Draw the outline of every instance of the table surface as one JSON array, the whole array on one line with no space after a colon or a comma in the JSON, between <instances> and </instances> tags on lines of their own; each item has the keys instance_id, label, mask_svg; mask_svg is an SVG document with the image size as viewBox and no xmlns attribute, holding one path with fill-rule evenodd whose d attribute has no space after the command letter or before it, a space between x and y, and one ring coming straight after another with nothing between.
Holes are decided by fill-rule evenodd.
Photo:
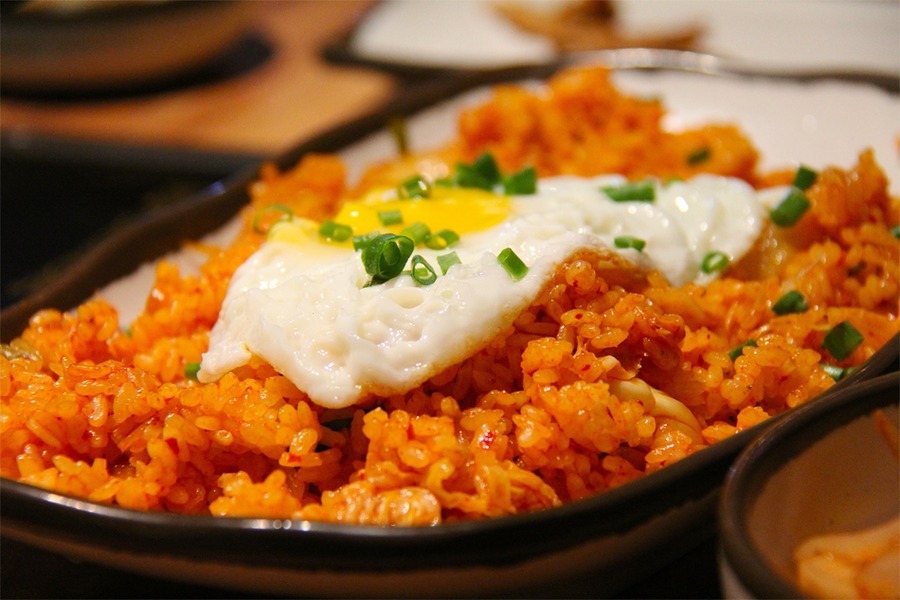
<instances>
[{"instance_id":1,"label":"table surface","mask_svg":"<svg viewBox=\"0 0 900 600\"><path fill-rule=\"evenodd\" d=\"M322 60L321 49L344 35L372 5L366 0L319 1L259 3L251 26L238 49L257 57L255 63L231 70L225 77L138 94L110 94L84 98L0 96L0 129L7 140L31 140L31 154L2 157L3 233L2 246L4 297L11 282L10 298L39 284L41 276L65 267L66 260L118 221L201 188L241 164L277 154L314 135L389 103L410 82L388 72ZM245 594L146 577L96 565L80 564L4 537L0 551L0 596L8 598L116 597L240 597ZM623 592L622 598L721 597L713 537L643 583ZM108 221L98 224L96 217L84 219L85 205L110 214ZM135 167L149 157L166 159L142 170ZM55 169L56 177L45 177L47 167ZM56 214L51 223L40 214ZM43 211L31 208L40 201Z\"/></svg>"},{"instance_id":2,"label":"table surface","mask_svg":"<svg viewBox=\"0 0 900 600\"><path fill-rule=\"evenodd\" d=\"M197 148L212 151L274 155L308 137L360 115L389 100L396 89L397 80L389 74L370 69L330 64L320 58L320 48L344 35L372 4L370 0L317 1L257 3L242 43L264 57L254 68L200 85L184 85L145 94L113 94L78 99L3 97L0 101L2 131L7 134L56 136L106 142Z\"/></svg>"}]
</instances>

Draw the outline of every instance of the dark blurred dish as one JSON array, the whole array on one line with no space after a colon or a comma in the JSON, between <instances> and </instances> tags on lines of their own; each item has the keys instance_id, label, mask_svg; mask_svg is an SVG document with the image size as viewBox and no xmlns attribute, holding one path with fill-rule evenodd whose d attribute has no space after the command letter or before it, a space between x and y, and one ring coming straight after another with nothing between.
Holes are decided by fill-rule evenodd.
<instances>
[{"instance_id":1,"label":"dark blurred dish","mask_svg":"<svg viewBox=\"0 0 900 600\"><path fill-rule=\"evenodd\" d=\"M882 415L893 427L897 428L900 373L894 372L811 403L786 416L746 449L729 473L723 492L719 519L722 544L721 569L726 598L799 598L809 594L799 584L795 560L796 551L806 540L828 534L853 533L894 522L894 543L896 551L896 521L900 498L896 455L878 429L878 415ZM868 562L873 560L879 545L870 543ZM896 597L882 590L870 597ZM857 597L847 589L835 597ZM900 564L895 563L892 574L895 578Z\"/></svg>"},{"instance_id":2,"label":"dark blurred dish","mask_svg":"<svg viewBox=\"0 0 900 600\"><path fill-rule=\"evenodd\" d=\"M6 3L0 24L0 54L3 66L0 79L4 92L25 93L85 93L128 88L172 79L199 68L229 47L249 26L254 9L253 2L213 1L160 1L139 2L24 2Z\"/></svg>"}]
</instances>

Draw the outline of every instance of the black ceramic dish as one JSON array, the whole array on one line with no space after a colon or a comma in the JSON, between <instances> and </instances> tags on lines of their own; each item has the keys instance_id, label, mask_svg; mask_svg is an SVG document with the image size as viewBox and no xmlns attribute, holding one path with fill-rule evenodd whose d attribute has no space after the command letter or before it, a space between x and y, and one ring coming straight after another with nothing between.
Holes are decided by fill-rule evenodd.
<instances>
[{"instance_id":1,"label":"black ceramic dish","mask_svg":"<svg viewBox=\"0 0 900 600\"><path fill-rule=\"evenodd\" d=\"M530 594L567 594L561 582L588 575L591 596L611 595L637 581L712 535L712 515L721 481L738 452L777 420L743 432L656 473L603 494L544 512L416 529L347 526L299 521L256 519L226 519L139 512L101 505L4 480L0 489L3 535L77 558L164 577L239 589L296 595L387 596ZM214 186L197 196L154 213L122 229L79 261L65 277L1 314L3 342L17 335L35 310L48 306L68 308L89 296L95 289L176 248L185 240L198 238L227 222L247 202L246 187L257 176L255 167ZM554 68L516 69L485 75L468 75L439 83L424 84L386 108L307 142L275 161L282 168L293 164L307 152L337 152L369 135L383 131L389 120L403 114L413 120L419 112L443 100L485 84L549 76ZM895 366L899 350L896 338L861 368L814 402L819 402Z\"/></svg>"},{"instance_id":2,"label":"black ceramic dish","mask_svg":"<svg viewBox=\"0 0 900 600\"><path fill-rule=\"evenodd\" d=\"M0 44L3 54L3 70L0 76L4 93L51 95L70 95L125 90L170 82L198 70L232 45L250 29L255 3L229 0L197 1L174 1L117 3L60 3L55 6L44 4L41 10L20 1L4 1L0 31Z\"/></svg>"},{"instance_id":3,"label":"black ceramic dish","mask_svg":"<svg viewBox=\"0 0 900 600\"><path fill-rule=\"evenodd\" d=\"M727 598L797 598L805 596L793 578L792 550L807 537L840 531L852 531L876 525L894 515L900 507L896 463L871 422L872 411L893 409L894 421L900 394L900 373L893 372L842 390L793 411L771 427L744 451L729 472L722 493L719 514L721 565ZM795 489L789 494L776 494L787 482ZM790 523L782 523L777 513L789 515Z\"/></svg>"}]
</instances>

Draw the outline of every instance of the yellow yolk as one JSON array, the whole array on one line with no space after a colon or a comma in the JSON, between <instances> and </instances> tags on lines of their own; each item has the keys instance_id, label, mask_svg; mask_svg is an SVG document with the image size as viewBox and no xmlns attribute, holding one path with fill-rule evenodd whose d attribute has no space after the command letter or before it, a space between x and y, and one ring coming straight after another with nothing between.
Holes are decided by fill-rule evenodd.
<instances>
[{"instance_id":1,"label":"yellow yolk","mask_svg":"<svg viewBox=\"0 0 900 600\"><path fill-rule=\"evenodd\" d=\"M354 235L363 235L374 231L397 234L410 225L421 221L433 232L449 229L460 235L486 230L498 225L510 216L510 201L508 197L487 192L479 189L433 187L430 197L417 199L385 198L385 192L371 193L358 200L345 203L334 221L351 227ZM379 213L383 211L399 211L402 218L401 224L383 225Z\"/></svg>"}]
</instances>

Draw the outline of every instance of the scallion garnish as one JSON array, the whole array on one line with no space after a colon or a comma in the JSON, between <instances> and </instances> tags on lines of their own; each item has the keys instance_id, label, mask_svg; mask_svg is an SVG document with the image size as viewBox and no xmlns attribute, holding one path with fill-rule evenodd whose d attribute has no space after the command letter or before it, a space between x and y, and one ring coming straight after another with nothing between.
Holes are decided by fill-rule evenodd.
<instances>
[{"instance_id":1,"label":"scallion garnish","mask_svg":"<svg viewBox=\"0 0 900 600\"><path fill-rule=\"evenodd\" d=\"M775 208L770 211L770 219L777 225L781 227L788 227L792 226L800 219L810 206L810 202L806 197L802 190L793 186L785 197Z\"/></svg>"},{"instance_id":2,"label":"scallion garnish","mask_svg":"<svg viewBox=\"0 0 900 600\"><path fill-rule=\"evenodd\" d=\"M720 251L711 251L704 256L701 262L700 268L703 273L710 274L722 271L729 265L730 261L729 257L724 253Z\"/></svg>"},{"instance_id":3,"label":"scallion garnish","mask_svg":"<svg viewBox=\"0 0 900 600\"><path fill-rule=\"evenodd\" d=\"M382 210L377 213L381 223L386 226L400 224L403 222L403 217L400 210Z\"/></svg>"},{"instance_id":4,"label":"scallion garnish","mask_svg":"<svg viewBox=\"0 0 900 600\"><path fill-rule=\"evenodd\" d=\"M850 356L853 352L864 340L864 336L848 321L842 321L826 333L821 346L830 353L835 358L840 361Z\"/></svg>"},{"instance_id":5,"label":"scallion garnish","mask_svg":"<svg viewBox=\"0 0 900 600\"><path fill-rule=\"evenodd\" d=\"M707 161L711 156L711 149L708 147L702 147L688 154L686 161L690 165L697 165Z\"/></svg>"},{"instance_id":6,"label":"scallion garnish","mask_svg":"<svg viewBox=\"0 0 900 600\"><path fill-rule=\"evenodd\" d=\"M493 188L493 183L481 176L471 165L458 164L456 176L453 181L458 187L469 188L476 188L491 191Z\"/></svg>"},{"instance_id":7,"label":"scallion garnish","mask_svg":"<svg viewBox=\"0 0 900 600\"><path fill-rule=\"evenodd\" d=\"M406 125L406 119L403 117L396 117L391 119L390 118L388 125L397 149L398 154L403 155L408 154L408 137Z\"/></svg>"},{"instance_id":8,"label":"scallion garnish","mask_svg":"<svg viewBox=\"0 0 900 600\"><path fill-rule=\"evenodd\" d=\"M352 235L352 228L346 224L342 224L331 221L326 221L321 224L318 232L320 236L333 241L342 242L350 239Z\"/></svg>"},{"instance_id":9,"label":"scallion garnish","mask_svg":"<svg viewBox=\"0 0 900 600\"><path fill-rule=\"evenodd\" d=\"M430 234L430 229L424 222L415 222L402 230L401 235L408 237L417 245L424 243Z\"/></svg>"},{"instance_id":10,"label":"scallion garnish","mask_svg":"<svg viewBox=\"0 0 900 600\"><path fill-rule=\"evenodd\" d=\"M808 305L803 294L796 290L791 290L783 295L773 304L772 309L777 315L784 315L794 313L801 313L808 310Z\"/></svg>"},{"instance_id":11,"label":"scallion garnish","mask_svg":"<svg viewBox=\"0 0 900 600\"><path fill-rule=\"evenodd\" d=\"M405 199L410 199L427 198L431 196L431 185L425 178L420 175L414 175L401 182L397 189L398 197Z\"/></svg>"},{"instance_id":12,"label":"scallion garnish","mask_svg":"<svg viewBox=\"0 0 900 600\"><path fill-rule=\"evenodd\" d=\"M896 238L900 239L900 224L893 226L890 231L893 237Z\"/></svg>"},{"instance_id":13,"label":"scallion garnish","mask_svg":"<svg viewBox=\"0 0 900 600\"><path fill-rule=\"evenodd\" d=\"M800 165L797 170L794 177L793 186L798 189L804 191L810 187L816 180L818 175L816 171L804 165Z\"/></svg>"},{"instance_id":14,"label":"scallion garnish","mask_svg":"<svg viewBox=\"0 0 900 600\"><path fill-rule=\"evenodd\" d=\"M455 232L447 228L436 233L426 236L424 243L429 248L437 250L442 250L454 245L460 240L460 236Z\"/></svg>"},{"instance_id":15,"label":"scallion garnish","mask_svg":"<svg viewBox=\"0 0 900 600\"><path fill-rule=\"evenodd\" d=\"M201 362L187 362L184 367L184 377L189 380L197 380L197 375L201 367Z\"/></svg>"},{"instance_id":16,"label":"scallion garnish","mask_svg":"<svg viewBox=\"0 0 900 600\"><path fill-rule=\"evenodd\" d=\"M645 240L631 236L619 236L614 239L614 247L622 249L634 249L638 251L642 251L646 244Z\"/></svg>"},{"instance_id":17,"label":"scallion garnish","mask_svg":"<svg viewBox=\"0 0 900 600\"><path fill-rule=\"evenodd\" d=\"M606 186L601 189L609 198L616 202L637 201L651 202L655 200L655 187L652 181L640 181L627 183L617 186Z\"/></svg>"},{"instance_id":18,"label":"scallion garnish","mask_svg":"<svg viewBox=\"0 0 900 600\"><path fill-rule=\"evenodd\" d=\"M535 193L537 188L537 174L535 168L529 166L507 176L503 181L504 187L504 193L508 195L530 195Z\"/></svg>"},{"instance_id":19,"label":"scallion garnish","mask_svg":"<svg viewBox=\"0 0 900 600\"><path fill-rule=\"evenodd\" d=\"M372 278L369 284L376 284L385 282L399 275L403 270L414 249L414 243L410 238L389 233L376 236L362 251L362 260L366 271Z\"/></svg>"},{"instance_id":20,"label":"scallion garnish","mask_svg":"<svg viewBox=\"0 0 900 600\"><path fill-rule=\"evenodd\" d=\"M729 352L729 356L732 362L742 355L745 347L756 347L757 343L755 339L748 339L748 340L740 344Z\"/></svg>"},{"instance_id":21,"label":"scallion garnish","mask_svg":"<svg viewBox=\"0 0 900 600\"><path fill-rule=\"evenodd\" d=\"M507 247L498 254L498 260L501 265L513 279L517 281L523 278L528 273L528 267L512 249Z\"/></svg>"},{"instance_id":22,"label":"scallion garnish","mask_svg":"<svg viewBox=\"0 0 900 600\"><path fill-rule=\"evenodd\" d=\"M260 234L264 234L268 231L269 227L276 222L283 221L290 221L293 217L293 211L287 206L280 204L271 204L260 209L255 213L252 226L254 232ZM269 220L274 215L275 219L264 227L264 222Z\"/></svg>"},{"instance_id":23,"label":"scallion garnish","mask_svg":"<svg viewBox=\"0 0 900 600\"><path fill-rule=\"evenodd\" d=\"M492 154L488 153L483 153L475 159L474 163L458 163L456 167L456 175L455 180L457 185L461 187L476 188L484 189L489 191L493 190L493 186L501 182L501 176L499 168Z\"/></svg>"},{"instance_id":24,"label":"scallion garnish","mask_svg":"<svg viewBox=\"0 0 900 600\"><path fill-rule=\"evenodd\" d=\"M355 251L361 250L371 243L374 239L380 235L379 231L375 231L365 234L357 235L352 237L352 241L353 247Z\"/></svg>"},{"instance_id":25,"label":"scallion garnish","mask_svg":"<svg viewBox=\"0 0 900 600\"><path fill-rule=\"evenodd\" d=\"M830 377L836 381L839 381L845 377L849 373L849 369L838 366L821 363L820 366Z\"/></svg>"},{"instance_id":26,"label":"scallion garnish","mask_svg":"<svg viewBox=\"0 0 900 600\"><path fill-rule=\"evenodd\" d=\"M437 279L437 274L431 265L421 255L416 255L412 257L411 264L411 277L418 283L422 285L432 285Z\"/></svg>"},{"instance_id":27,"label":"scallion garnish","mask_svg":"<svg viewBox=\"0 0 900 600\"><path fill-rule=\"evenodd\" d=\"M452 265L456 264L461 264L461 261L455 251L452 251L446 254L437 256L437 261L440 268L444 276Z\"/></svg>"}]
</instances>

